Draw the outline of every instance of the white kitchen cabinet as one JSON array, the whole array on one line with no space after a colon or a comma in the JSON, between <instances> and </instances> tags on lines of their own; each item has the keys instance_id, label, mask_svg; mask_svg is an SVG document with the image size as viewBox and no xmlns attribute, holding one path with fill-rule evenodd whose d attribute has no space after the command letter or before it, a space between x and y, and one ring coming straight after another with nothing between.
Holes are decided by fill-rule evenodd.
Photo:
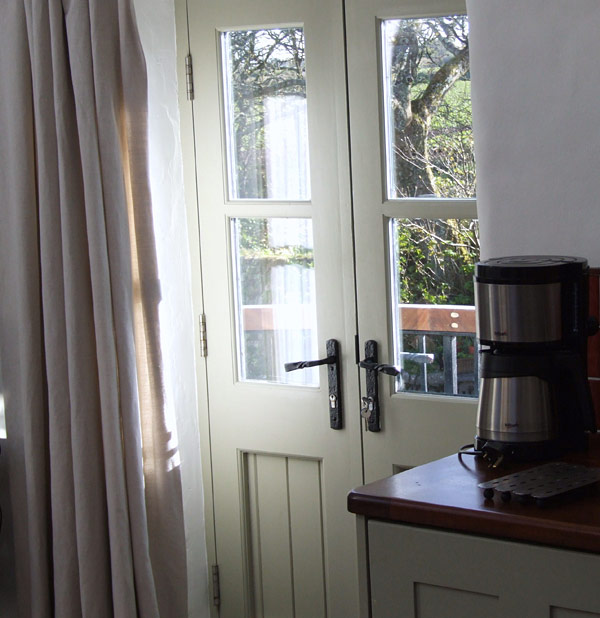
<instances>
[{"instance_id":1,"label":"white kitchen cabinet","mask_svg":"<svg viewBox=\"0 0 600 618\"><path fill-rule=\"evenodd\" d=\"M600 615L600 555L566 550L381 521L369 520L367 526L371 617L376 618L588 618Z\"/></svg>"},{"instance_id":2,"label":"white kitchen cabinet","mask_svg":"<svg viewBox=\"0 0 600 618\"><path fill-rule=\"evenodd\" d=\"M511 464L500 470L491 469L479 458L461 458L453 455L354 489L348 496L348 509L356 515L359 557L362 567L359 582L362 618L600 618L600 488L598 483L579 495L540 507L534 502L504 501L498 496L487 500L478 484L516 471L536 466L544 462ZM566 454L563 459L571 463L600 468L600 433L590 437L589 448L583 452Z\"/></svg>"}]
</instances>

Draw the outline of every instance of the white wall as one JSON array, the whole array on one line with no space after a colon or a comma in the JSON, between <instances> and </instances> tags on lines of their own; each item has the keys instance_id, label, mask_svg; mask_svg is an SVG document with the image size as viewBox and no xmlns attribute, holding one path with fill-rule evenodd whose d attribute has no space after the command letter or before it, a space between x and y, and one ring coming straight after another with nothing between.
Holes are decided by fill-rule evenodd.
<instances>
[{"instance_id":1,"label":"white wall","mask_svg":"<svg viewBox=\"0 0 600 618\"><path fill-rule=\"evenodd\" d=\"M467 0L471 29L470 41L474 124L478 180L477 188L483 258L515 254L554 254L583 256L595 267L600 266L600 60L600 1L590 0Z\"/></svg>"}]
</instances>

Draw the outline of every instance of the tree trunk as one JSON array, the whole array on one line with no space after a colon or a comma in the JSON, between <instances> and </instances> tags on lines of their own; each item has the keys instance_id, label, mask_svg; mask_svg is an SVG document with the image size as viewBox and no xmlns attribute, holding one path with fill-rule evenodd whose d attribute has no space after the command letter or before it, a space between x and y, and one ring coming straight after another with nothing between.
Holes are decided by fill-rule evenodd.
<instances>
[{"instance_id":1,"label":"tree trunk","mask_svg":"<svg viewBox=\"0 0 600 618\"><path fill-rule=\"evenodd\" d=\"M394 130L394 167L395 193L400 197L412 197L436 194L435 179L429 156L427 141L431 120L449 89L468 71L469 65L467 44L433 73L426 88L420 96L411 101L411 86L415 79L419 55L418 36L411 27L404 27L399 29L394 41L394 48L392 53L393 99L392 103Z\"/></svg>"}]
</instances>

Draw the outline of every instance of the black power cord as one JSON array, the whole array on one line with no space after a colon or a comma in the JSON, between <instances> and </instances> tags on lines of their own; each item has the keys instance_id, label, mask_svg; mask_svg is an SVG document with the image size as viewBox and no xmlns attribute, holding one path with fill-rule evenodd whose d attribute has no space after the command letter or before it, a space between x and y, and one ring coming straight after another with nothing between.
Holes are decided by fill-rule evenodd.
<instances>
[{"instance_id":1,"label":"black power cord","mask_svg":"<svg viewBox=\"0 0 600 618\"><path fill-rule=\"evenodd\" d=\"M463 455L473 455L471 456L483 455L483 451L482 450L478 450L474 448L474 444L469 444L462 446L458 451L458 456L460 457Z\"/></svg>"},{"instance_id":2,"label":"black power cord","mask_svg":"<svg viewBox=\"0 0 600 618\"><path fill-rule=\"evenodd\" d=\"M457 454L460 459L462 455L481 456L490 468L496 468L500 466L507 453L506 449L493 445L486 441L481 449L476 449L474 444L468 444L461 447Z\"/></svg>"}]
</instances>

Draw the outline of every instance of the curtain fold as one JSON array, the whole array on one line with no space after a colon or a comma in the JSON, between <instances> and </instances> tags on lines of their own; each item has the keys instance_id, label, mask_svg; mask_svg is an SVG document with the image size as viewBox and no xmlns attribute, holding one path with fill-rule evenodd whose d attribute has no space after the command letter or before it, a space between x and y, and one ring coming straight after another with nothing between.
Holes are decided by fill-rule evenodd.
<instances>
[{"instance_id":1,"label":"curtain fold","mask_svg":"<svg viewBox=\"0 0 600 618\"><path fill-rule=\"evenodd\" d=\"M164 419L158 322L159 286L153 235L147 167L147 114L145 65L129 0L8 0L0 5L0 205L0 348L7 422L7 449L14 523L19 611L22 617L178 617L187 615L187 581L180 476Z\"/></svg>"}]
</instances>

